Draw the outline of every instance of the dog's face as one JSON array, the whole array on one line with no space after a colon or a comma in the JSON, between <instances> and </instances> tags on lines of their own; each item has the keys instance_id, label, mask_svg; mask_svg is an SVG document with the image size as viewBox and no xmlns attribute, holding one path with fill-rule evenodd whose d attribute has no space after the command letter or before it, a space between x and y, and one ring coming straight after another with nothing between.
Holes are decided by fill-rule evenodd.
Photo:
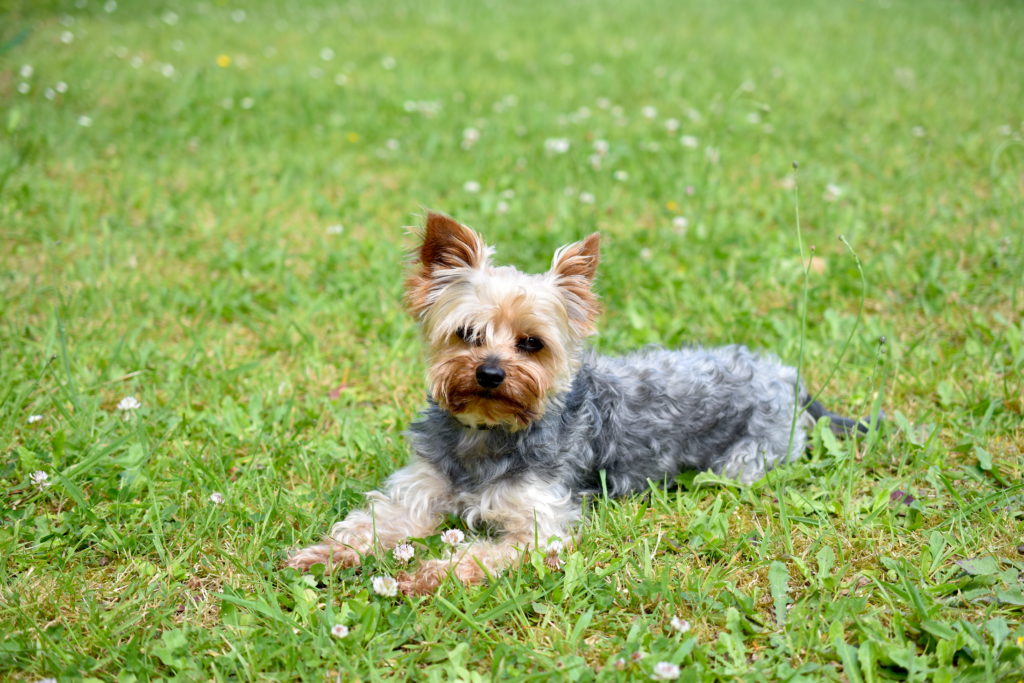
<instances>
[{"instance_id":1,"label":"dog's face","mask_svg":"<svg viewBox=\"0 0 1024 683\"><path fill-rule=\"evenodd\" d=\"M431 395L440 406L466 425L523 428L543 414L550 398L568 388L578 362L577 358L582 340L594 331L594 322L600 308L591 287L599 257L597 233L556 250L550 271L540 274L525 274L511 267L496 267L489 260L494 251L472 230L443 215L429 213L415 270L407 280L407 303L412 314L420 321L429 347L428 381Z\"/></svg>"}]
</instances>

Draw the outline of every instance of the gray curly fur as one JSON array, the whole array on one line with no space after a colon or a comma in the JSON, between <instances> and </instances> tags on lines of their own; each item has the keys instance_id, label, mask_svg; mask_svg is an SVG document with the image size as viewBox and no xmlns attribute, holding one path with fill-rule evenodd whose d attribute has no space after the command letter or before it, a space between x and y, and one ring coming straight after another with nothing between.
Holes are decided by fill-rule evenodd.
<instances>
[{"instance_id":1,"label":"gray curly fur","mask_svg":"<svg viewBox=\"0 0 1024 683\"><path fill-rule=\"evenodd\" d=\"M805 450L805 432L814 418L802 409L794 422L794 409L808 404L796 370L767 355L758 355L741 345L718 348L648 349L617 358L586 352L570 390L552 400L544 416L519 432L498 428L480 431L467 428L432 402L407 432L415 452L445 474L457 490L475 492L500 482L511 483L527 474L567 486L576 497L604 492L615 497L646 489L650 482L667 483L684 469L709 470L750 484L778 463L795 459Z\"/></svg>"}]
</instances>

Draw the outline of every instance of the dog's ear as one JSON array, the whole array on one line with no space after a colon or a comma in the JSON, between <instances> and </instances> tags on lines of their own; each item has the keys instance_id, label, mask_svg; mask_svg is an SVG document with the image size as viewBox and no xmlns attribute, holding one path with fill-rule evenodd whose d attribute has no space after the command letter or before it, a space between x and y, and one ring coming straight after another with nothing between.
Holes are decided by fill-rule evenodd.
<instances>
[{"instance_id":1,"label":"dog's ear","mask_svg":"<svg viewBox=\"0 0 1024 683\"><path fill-rule=\"evenodd\" d=\"M423 268L430 270L441 268L481 268L485 263L488 255L486 246L481 238L476 232L445 215L433 212L428 214L421 247L418 252L419 261Z\"/></svg>"},{"instance_id":2,"label":"dog's ear","mask_svg":"<svg viewBox=\"0 0 1024 683\"><path fill-rule=\"evenodd\" d=\"M476 232L445 215L432 212L428 214L422 237L422 244L415 253L415 263L413 272L406 281L406 299L410 312L418 317L432 302L431 294L449 282L451 278L439 272L457 269L476 269L484 267L487 263L490 251L482 239Z\"/></svg>"},{"instance_id":3,"label":"dog's ear","mask_svg":"<svg viewBox=\"0 0 1024 683\"><path fill-rule=\"evenodd\" d=\"M585 279L588 283L594 279L599 261L599 250L600 234L595 232L581 241L565 245L555 251L552 263L551 272L560 277L579 277Z\"/></svg>"},{"instance_id":4,"label":"dog's ear","mask_svg":"<svg viewBox=\"0 0 1024 683\"><path fill-rule=\"evenodd\" d=\"M600 234L593 233L581 241L563 246L555 252L549 273L564 296L570 323L579 336L587 336L595 331L595 321L600 312L600 308L596 294L591 290L599 260L599 250Z\"/></svg>"}]
</instances>

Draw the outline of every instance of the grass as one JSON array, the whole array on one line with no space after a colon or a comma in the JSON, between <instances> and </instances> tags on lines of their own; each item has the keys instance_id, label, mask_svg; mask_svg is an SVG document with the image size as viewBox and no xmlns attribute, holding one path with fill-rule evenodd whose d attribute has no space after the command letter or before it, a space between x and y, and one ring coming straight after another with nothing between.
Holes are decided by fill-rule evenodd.
<instances>
[{"instance_id":1,"label":"grass","mask_svg":"<svg viewBox=\"0 0 1024 683\"><path fill-rule=\"evenodd\" d=\"M188 679L647 680L659 660L680 664L683 680L1015 680L1024 673L1022 448L1024 105L1024 14L1017 2L564 2L223 3L13 2L0 8L0 220L3 311L0 329L0 676L9 678ZM851 415L886 409L890 427L870 439L837 442L819 429L808 457L745 489L703 474L681 477L681 490L600 503L586 521L581 547L555 572L535 557L482 588L449 584L429 599L381 598L370 591L370 576L397 571L389 557L328 578L281 570L285 550L312 541L408 456L401 434L422 402L424 369L416 330L400 306L403 255L424 207L441 209L484 231L503 258L529 270L544 268L554 247L597 229L606 237L599 287L606 309L596 346L611 353L650 343L747 343L795 362L828 407ZM418 545L418 556L442 552L435 537ZM590 161L596 139L609 142L596 168ZM117 403L129 395L142 407L122 414ZM669 626L674 615L693 624L686 634ZM344 640L329 635L336 622L352 628Z\"/></svg>"}]
</instances>

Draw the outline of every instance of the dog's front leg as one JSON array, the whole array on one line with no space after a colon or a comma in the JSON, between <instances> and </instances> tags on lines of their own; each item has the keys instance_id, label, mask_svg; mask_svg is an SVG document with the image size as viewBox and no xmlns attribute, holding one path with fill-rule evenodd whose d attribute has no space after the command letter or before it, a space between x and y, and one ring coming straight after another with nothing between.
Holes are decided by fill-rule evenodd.
<instances>
[{"instance_id":1,"label":"dog's front leg","mask_svg":"<svg viewBox=\"0 0 1024 683\"><path fill-rule=\"evenodd\" d=\"M406 594L426 594L434 591L449 572L465 584L479 583L491 575L498 574L520 557L522 553L534 547L547 548L551 542L558 542L558 548L568 547L572 540L571 525L580 519L580 507L566 489L558 485L534 479L529 479L513 484L497 484L484 492L463 513L470 525L482 522L501 530L500 536L495 541L472 541L456 546L449 558L423 562L415 574L404 574L399 577L399 586Z\"/></svg>"},{"instance_id":2,"label":"dog's front leg","mask_svg":"<svg viewBox=\"0 0 1024 683\"><path fill-rule=\"evenodd\" d=\"M358 565L362 555L391 548L409 537L423 537L434 533L443 516L452 506L451 486L447 479L431 465L417 458L412 464L395 472L388 480L383 490L367 493L369 504L366 508L352 511L345 519L335 524L323 543L302 549L291 554L286 565L303 570L319 562L330 568Z\"/></svg>"}]
</instances>

